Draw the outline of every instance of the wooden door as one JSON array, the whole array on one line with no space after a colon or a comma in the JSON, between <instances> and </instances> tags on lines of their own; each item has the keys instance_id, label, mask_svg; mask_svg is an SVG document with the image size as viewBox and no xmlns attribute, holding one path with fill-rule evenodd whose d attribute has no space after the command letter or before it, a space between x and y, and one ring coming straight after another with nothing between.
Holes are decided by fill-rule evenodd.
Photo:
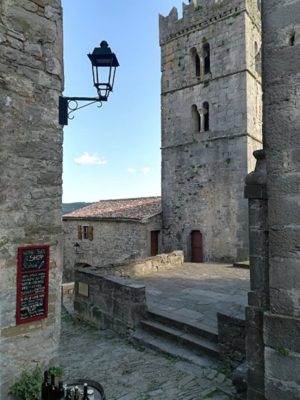
<instances>
[{"instance_id":1,"label":"wooden door","mask_svg":"<svg viewBox=\"0 0 300 400\"><path fill-rule=\"evenodd\" d=\"M203 262L203 246L202 233L199 231L192 231L191 234L191 254L192 252L191 260L192 262L199 263Z\"/></svg>"},{"instance_id":2,"label":"wooden door","mask_svg":"<svg viewBox=\"0 0 300 400\"><path fill-rule=\"evenodd\" d=\"M151 231L151 256L154 256L158 254L158 242L159 232L161 231Z\"/></svg>"}]
</instances>

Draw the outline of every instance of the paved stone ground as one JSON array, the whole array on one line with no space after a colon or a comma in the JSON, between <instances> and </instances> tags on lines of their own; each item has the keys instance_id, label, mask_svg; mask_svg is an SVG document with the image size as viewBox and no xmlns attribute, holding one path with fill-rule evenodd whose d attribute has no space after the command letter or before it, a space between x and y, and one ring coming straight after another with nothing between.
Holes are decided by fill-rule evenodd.
<instances>
[{"instance_id":1,"label":"paved stone ground","mask_svg":"<svg viewBox=\"0 0 300 400\"><path fill-rule=\"evenodd\" d=\"M187 362L180 361L149 349L140 348L128 342L126 338L121 337L108 330L100 330L83 322L79 322L64 311L62 317L62 326L59 363L64 369L64 381L69 382L77 378L87 378L95 380L103 385L107 400L144 400L148 399L167 400L200 400L204 399L227 400L232 400L236 399L227 371L218 364L209 368L196 366Z\"/></svg>"},{"instance_id":2,"label":"paved stone ground","mask_svg":"<svg viewBox=\"0 0 300 400\"><path fill-rule=\"evenodd\" d=\"M108 400L144 400L148 399L179 400L203 400L207 399L224 400L232 400L237 399L227 371L223 369L221 364L212 362L210 367L205 366L201 367L169 357L149 349L144 349L130 343L127 339L123 338L108 330L99 330L88 324L80 322L64 311L62 319L62 330L60 348L60 358L58 362L64 369L64 378L66 382L79 378L88 378L100 382L103 386ZM249 270L232 268L228 265L214 264L199 264L185 263L183 267L174 269L140 277L135 279L146 285L147 301L150 308L154 307L175 315L179 315L192 322L200 322L212 327L216 328L216 312L224 312L243 317L249 288ZM67 308L72 311L72 306Z\"/></svg>"},{"instance_id":3,"label":"paved stone ground","mask_svg":"<svg viewBox=\"0 0 300 400\"><path fill-rule=\"evenodd\" d=\"M171 270L161 271L134 279L146 287L147 303L150 309L157 308L172 314L188 319L191 323L197 322L217 329L217 312L222 312L226 314L230 314L240 318L244 318L244 308L247 304L247 293L249 290L249 270L244 268L234 268L230 265L226 264L208 264L184 263L183 267L177 267Z\"/></svg>"}]
</instances>

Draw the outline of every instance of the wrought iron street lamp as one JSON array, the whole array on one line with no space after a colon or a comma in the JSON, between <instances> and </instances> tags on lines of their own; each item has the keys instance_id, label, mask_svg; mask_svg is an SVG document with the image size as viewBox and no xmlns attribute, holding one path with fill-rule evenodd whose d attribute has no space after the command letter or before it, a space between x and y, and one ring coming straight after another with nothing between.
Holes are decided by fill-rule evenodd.
<instances>
[{"instance_id":1,"label":"wrought iron street lamp","mask_svg":"<svg viewBox=\"0 0 300 400\"><path fill-rule=\"evenodd\" d=\"M99 47L95 48L92 54L87 54L92 64L93 80L94 85L97 91L98 97L67 97L59 96L59 123L62 125L68 125L68 119L71 119L70 114L93 103L107 101L110 93L113 91L116 69L119 65L116 55L110 49L106 41L102 41ZM77 105L79 101L90 102L81 106Z\"/></svg>"}]
</instances>

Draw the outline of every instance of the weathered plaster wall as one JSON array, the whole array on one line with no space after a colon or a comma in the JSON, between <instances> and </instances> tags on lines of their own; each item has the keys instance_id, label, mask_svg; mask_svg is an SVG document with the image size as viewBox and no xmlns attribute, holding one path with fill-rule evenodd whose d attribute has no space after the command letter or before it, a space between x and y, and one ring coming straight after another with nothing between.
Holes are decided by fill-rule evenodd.
<instances>
[{"instance_id":1,"label":"weathered plaster wall","mask_svg":"<svg viewBox=\"0 0 300 400\"><path fill-rule=\"evenodd\" d=\"M264 98L264 129L268 178L267 185L268 189L269 255L270 301L270 314L264 315L265 371L265 395L268 400L300 399L300 377L299 373L300 361L300 264L299 256L300 226L300 113L300 2L296 0L269 0L263 2L263 76Z\"/></svg>"},{"instance_id":2,"label":"weathered plaster wall","mask_svg":"<svg viewBox=\"0 0 300 400\"><path fill-rule=\"evenodd\" d=\"M159 215L142 222L136 221L74 220L64 219L63 223L64 227L64 281L74 281L74 268L75 264L86 264L103 267L109 264L119 263L126 260L149 257L151 254L151 231L157 230L161 231L161 216ZM85 239L79 240L77 230L78 225L85 226L93 226L93 240ZM74 246L76 242L80 245L76 252ZM161 247L159 244L159 252Z\"/></svg>"},{"instance_id":3,"label":"weathered plaster wall","mask_svg":"<svg viewBox=\"0 0 300 400\"><path fill-rule=\"evenodd\" d=\"M169 252L176 249L184 250L186 260L190 260L191 254L190 234L192 230L200 230L203 235L204 260L226 261L248 258L247 205L243 197L243 183L245 175L254 165L253 150L261 147L261 93L260 76L255 67L255 41L260 49L260 14L255 1L224 1L216 3L211 1L198 1L196 9L193 4L183 6L183 18L178 20L177 9L173 9L168 17L160 17L160 33L162 80L162 190L163 220L163 252ZM192 105L197 106L201 116L201 123L203 126L203 102L209 102L209 130L196 130L192 115ZM204 74L202 48L205 43L210 44L210 73ZM192 49L196 49L200 57L201 75L196 77ZM251 56L245 55L251 46Z\"/></svg>"},{"instance_id":4,"label":"weathered plaster wall","mask_svg":"<svg viewBox=\"0 0 300 400\"><path fill-rule=\"evenodd\" d=\"M7 387L24 369L28 370L38 363L46 364L55 355L60 329L60 289L62 265L62 230L61 223L62 163L62 147L63 133L57 122L58 98L63 86L62 35L62 12L59 0L1 0L0 5L0 179L1 184L0 207L0 223L1 317L1 398L7 399ZM32 244L43 244L50 245L50 275L49 314L48 318L35 323L28 323L16 326L16 291L17 247Z\"/></svg>"}]
</instances>

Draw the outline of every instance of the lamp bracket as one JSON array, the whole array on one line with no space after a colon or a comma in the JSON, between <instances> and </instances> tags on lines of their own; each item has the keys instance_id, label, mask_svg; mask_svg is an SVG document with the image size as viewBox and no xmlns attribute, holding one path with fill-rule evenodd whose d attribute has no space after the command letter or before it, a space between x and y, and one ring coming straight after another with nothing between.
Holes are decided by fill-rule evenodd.
<instances>
[{"instance_id":1,"label":"lamp bracket","mask_svg":"<svg viewBox=\"0 0 300 400\"><path fill-rule=\"evenodd\" d=\"M68 120L74 119L74 116L69 116L73 113L78 110L88 106L97 102L100 103L98 107L101 107L103 101L107 101L107 97L105 96L101 96L101 95L98 97L66 97L60 96L59 99L59 124L62 125L68 125ZM88 103L81 106L79 106L78 102L82 102L80 101L88 102Z\"/></svg>"}]
</instances>

